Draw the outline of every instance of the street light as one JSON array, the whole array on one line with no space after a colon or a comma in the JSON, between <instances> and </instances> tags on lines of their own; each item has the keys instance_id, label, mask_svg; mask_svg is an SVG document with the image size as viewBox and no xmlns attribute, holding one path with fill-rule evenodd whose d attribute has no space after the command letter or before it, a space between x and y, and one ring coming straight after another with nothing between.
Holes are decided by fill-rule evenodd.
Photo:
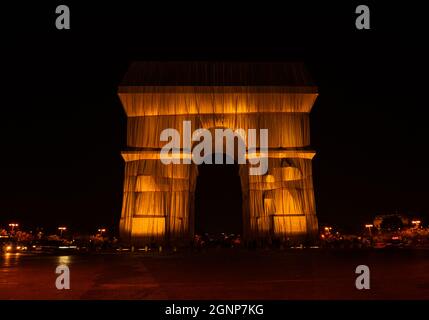
<instances>
[{"instance_id":1,"label":"street light","mask_svg":"<svg viewBox=\"0 0 429 320\"><path fill-rule=\"evenodd\" d=\"M58 230L60 230L60 237L62 237L63 231L67 230L67 228L65 227L58 227Z\"/></svg>"},{"instance_id":2,"label":"street light","mask_svg":"<svg viewBox=\"0 0 429 320\"><path fill-rule=\"evenodd\" d=\"M412 224L415 225L416 228L418 228L421 223L421 221L419 220L412 220Z\"/></svg>"},{"instance_id":3,"label":"street light","mask_svg":"<svg viewBox=\"0 0 429 320\"><path fill-rule=\"evenodd\" d=\"M14 227L18 227L20 225L16 223L11 223L10 222L9 227L11 227L11 232L15 231L14 230Z\"/></svg>"},{"instance_id":4,"label":"street light","mask_svg":"<svg viewBox=\"0 0 429 320\"><path fill-rule=\"evenodd\" d=\"M106 233L106 229L105 228L102 228L98 229L98 232L102 235L105 231Z\"/></svg>"},{"instance_id":5,"label":"street light","mask_svg":"<svg viewBox=\"0 0 429 320\"><path fill-rule=\"evenodd\" d=\"M371 237L372 236L372 232L373 224L365 224L365 228L368 228L369 229L369 233Z\"/></svg>"}]
</instances>

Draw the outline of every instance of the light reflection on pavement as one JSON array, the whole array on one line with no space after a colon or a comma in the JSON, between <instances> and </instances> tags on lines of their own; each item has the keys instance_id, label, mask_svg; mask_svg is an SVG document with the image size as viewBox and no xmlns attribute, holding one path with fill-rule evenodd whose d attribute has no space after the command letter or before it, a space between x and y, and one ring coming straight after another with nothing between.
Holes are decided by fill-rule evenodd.
<instances>
[{"instance_id":1,"label":"light reflection on pavement","mask_svg":"<svg viewBox=\"0 0 429 320\"><path fill-rule=\"evenodd\" d=\"M0 255L0 299L429 299L429 250L401 250L389 252L337 250L255 251L215 250L197 253L181 253L173 255L117 254L74 255L60 256L36 255L8 253ZM355 267L360 264L369 265L371 272L371 289L359 291L355 287ZM55 270L59 264L66 264L70 270L71 290L57 290L55 286L56 275Z\"/></svg>"}]
</instances>

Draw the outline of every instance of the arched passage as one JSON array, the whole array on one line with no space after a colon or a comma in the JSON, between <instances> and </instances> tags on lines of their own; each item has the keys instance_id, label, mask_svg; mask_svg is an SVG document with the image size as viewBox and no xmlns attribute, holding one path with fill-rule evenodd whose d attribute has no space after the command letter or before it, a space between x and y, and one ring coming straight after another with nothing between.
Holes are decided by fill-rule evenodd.
<instances>
[{"instance_id":1,"label":"arched passage","mask_svg":"<svg viewBox=\"0 0 429 320\"><path fill-rule=\"evenodd\" d=\"M198 234L208 233L212 235L217 235L221 233L234 234L242 234L243 228L242 193L238 164L225 164L225 160L223 164L202 164L198 166L198 174L196 183L195 198L195 233Z\"/></svg>"}]
</instances>

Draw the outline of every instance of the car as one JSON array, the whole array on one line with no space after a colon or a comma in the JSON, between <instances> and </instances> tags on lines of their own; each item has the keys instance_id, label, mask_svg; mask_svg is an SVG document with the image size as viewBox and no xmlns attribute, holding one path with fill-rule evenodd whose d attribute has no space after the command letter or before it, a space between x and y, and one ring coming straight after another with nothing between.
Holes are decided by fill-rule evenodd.
<instances>
[{"instance_id":1,"label":"car","mask_svg":"<svg viewBox=\"0 0 429 320\"><path fill-rule=\"evenodd\" d=\"M32 242L32 243L29 249L33 252L46 253L72 253L78 250L77 246L75 245L69 244L64 242L60 240L39 240Z\"/></svg>"},{"instance_id":2,"label":"car","mask_svg":"<svg viewBox=\"0 0 429 320\"><path fill-rule=\"evenodd\" d=\"M387 245L388 247L392 248L403 247L402 237L401 239L401 237L397 235L394 235L388 240Z\"/></svg>"},{"instance_id":3,"label":"car","mask_svg":"<svg viewBox=\"0 0 429 320\"><path fill-rule=\"evenodd\" d=\"M28 247L27 245L15 242L16 241L9 241L2 243L2 251L6 253L15 253L27 251Z\"/></svg>"}]
</instances>

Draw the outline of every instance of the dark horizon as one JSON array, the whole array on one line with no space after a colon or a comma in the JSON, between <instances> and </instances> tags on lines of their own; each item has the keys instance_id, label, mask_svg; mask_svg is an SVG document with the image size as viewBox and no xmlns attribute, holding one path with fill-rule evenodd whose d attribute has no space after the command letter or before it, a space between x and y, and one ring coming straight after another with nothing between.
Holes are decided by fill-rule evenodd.
<instances>
[{"instance_id":1,"label":"dark horizon","mask_svg":"<svg viewBox=\"0 0 429 320\"><path fill-rule=\"evenodd\" d=\"M16 34L5 34L6 68L0 135L2 154L0 162L0 226L15 220L22 225L44 226L51 228L64 224L75 230L90 231L102 226L117 229L121 208L124 164L119 153L126 148L126 118L117 94L117 88L130 63L137 60L190 61L304 61L319 90L319 95L311 113L311 147L317 152L313 162L313 173L317 215L320 222L352 230L372 220L375 214L401 212L427 219L429 211L427 120L425 114L429 49L425 45L424 19L404 20L403 24L396 23L395 8L372 6L372 31L357 31L354 26L354 4L289 8L285 11L254 10L248 15L227 14L219 25L215 12L197 18L190 14L188 19L153 9L104 7L100 12L95 8L73 4L71 31L56 31L53 23L41 23L27 12L28 21L34 25L17 27ZM48 21L53 21L55 5L42 4L34 10ZM413 8L401 8L406 13L415 12Z\"/></svg>"}]
</instances>

